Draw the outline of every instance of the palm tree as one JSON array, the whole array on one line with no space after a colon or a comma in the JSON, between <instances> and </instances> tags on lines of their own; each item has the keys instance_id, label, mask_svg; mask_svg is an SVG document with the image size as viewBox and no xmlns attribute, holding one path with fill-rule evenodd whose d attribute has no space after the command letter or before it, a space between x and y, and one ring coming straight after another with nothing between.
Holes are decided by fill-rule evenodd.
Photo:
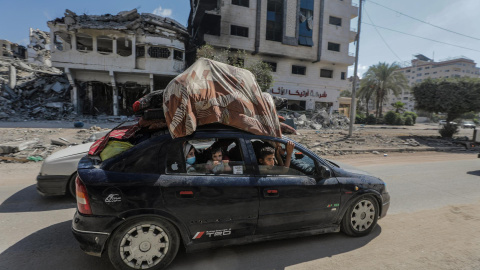
<instances>
[{"instance_id":1,"label":"palm tree","mask_svg":"<svg viewBox=\"0 0 480 270\"><path fill-rule=\"evenodd\" d=\"M401 68L397 63L389 64L380 62L376 65L371 66L364 75L361 84L361 88L369 88L374 89L374 94L376 106L376 118L380 117L382 116L383 102L388 99L388 94L393 93L396 97L404 89L408 89L408 82L404 74L399 72L394 72L398 69Z\"/></svg>"},{"instance_id":2,"label":"palm tree","mask_svg":"<svg viewBox=\"0 0 480 270\"><path fill-rule=\"evenodd\" d=\"M357 93L357 98L361 99L365 99L366 105L366 115L369 115L369 105L371 99L375 97L373 95L376 91L376 87L372 86L374 85L362 86L362 83Z\"/></svg>"}]
</instances>

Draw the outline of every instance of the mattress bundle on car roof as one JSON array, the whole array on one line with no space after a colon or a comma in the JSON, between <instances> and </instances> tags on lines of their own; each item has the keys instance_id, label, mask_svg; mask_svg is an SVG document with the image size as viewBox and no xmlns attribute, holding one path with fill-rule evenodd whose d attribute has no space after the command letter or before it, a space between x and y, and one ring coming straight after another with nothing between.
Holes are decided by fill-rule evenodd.
<instances>
[{"instance_id":1,"label":"mattress bundle on car roof","mask_svg":"<svg viewBox=\"0 0 480 270\"><path fill-rule=\"evenodd\" d=\"M282 130L287 131L282 122L282 128L277 114L274 100L270 94L262 92L252 73L244 69L207 59L201 58L186 70L171 81L164 90L153 91L141 98L133 104L133 110L140 118L137 125L126 127L119 127L95 143L90 150L89 155L97 155L103 151L110 139L119 140L132 138L136 132L147 129L153 131L167 128L173 138L183 137L191 134L200 126L215 123L223 124L258 135L281 137Z\"/></svg>"}]
</instances>

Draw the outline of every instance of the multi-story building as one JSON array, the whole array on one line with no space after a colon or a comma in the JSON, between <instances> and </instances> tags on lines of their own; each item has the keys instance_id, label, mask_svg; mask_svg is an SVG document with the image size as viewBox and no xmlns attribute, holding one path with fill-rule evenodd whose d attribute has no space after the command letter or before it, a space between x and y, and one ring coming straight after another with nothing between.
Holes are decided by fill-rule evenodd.
<instances>
[{"instance_id":1,"label":"multi-story building","mask_svg":"<svg viewBox=\"0 0 480 270\"><path fill-rule=\"evenodd\" d=\"M83 15L79 16L69 10L65 11L65 17L53 20L48 22L51 40L51 61L53 66L64 70L67 75L72 87L71 94L73 104L79 113L88 114L103 114L115 115L132 113L131 106L136 100L152 90L162 89L177 75L183 72L185 64L185 42L188 37L186 28L174 20L151 14L145 13L139 14L136 9L113 15L108 14L99 16L89 15Z\"/></svg>"},{"instance_id":2,"label":"multi-story building","mask_svg":"<svg viewBox=\"0 0 480 270\"><path fill-rule=\"evenodd\" d=\"M480 68L476 67L476 63L472 60L464 56L451 58L436 62L421 54L417 55L415 55L415 59L411 60L411 66L401 68L396 71L403 73L407 79L410 87L428 78L436 79L443 78L452 78L469 77L480 78ZM391 104L400 101L405 103L405 109L409 111L414 111L415 103L413 95L409 89L406 89L397 97L392 94L389 95L388 102L383 105L388 110L392 110L393 108Z\"/></svg>"},{"instance_id":3,"label":"multi-story building","mask_svg":"<svg viewBox=\"0 0 480 270\"><path fill-rule=\"evenodd\" d=\"M251 61L261 60L271 65L274 76L274 86L268 91L273 95L288 98L290 106L309 110L321 107L339 110L339 92L347 87L347 66L354 64L354 56L349 53L349 44L355 40L356 30L350 28L350 21L358 15L359 8L349 0L207 0L192 0L188 28L194 44L198 46L205 44L209 44L217 48L227 48L246 51L249 55L244 60L245 66Z\"/></svg>"}]
</instances>

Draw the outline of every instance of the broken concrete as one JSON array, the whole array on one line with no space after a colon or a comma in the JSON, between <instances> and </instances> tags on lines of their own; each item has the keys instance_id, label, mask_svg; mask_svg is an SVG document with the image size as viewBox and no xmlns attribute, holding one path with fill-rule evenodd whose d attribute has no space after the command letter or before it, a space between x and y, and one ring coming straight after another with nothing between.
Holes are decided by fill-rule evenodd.
<instances>
[{"instance_id":1,"label":"broken concrete","mask_svg":"<svg viewBox=\"0 0 480 270\"><path fill-rule=\"evenodd\" d=\"M36 140L25 141L15 142L5 143L0 145L0 154L5 154L16 153L26 149L33 146L38 143L38 139Z\"/></svg>"}]
</instances>

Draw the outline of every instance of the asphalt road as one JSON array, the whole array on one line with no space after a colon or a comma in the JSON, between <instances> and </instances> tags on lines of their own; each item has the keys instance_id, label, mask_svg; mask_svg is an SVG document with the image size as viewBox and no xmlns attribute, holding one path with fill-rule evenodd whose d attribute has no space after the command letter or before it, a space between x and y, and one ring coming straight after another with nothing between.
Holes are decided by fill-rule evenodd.
<instances>
[{"instance_id":1,"label":"asphalt road","mask_svg":"<svg viewBox=\"0 0 480 270\"><path fill-rule=\"evenodd\" d=\"M416 162L414 158L396 162L362 165L357 167L384 179L392 198L389 213L368 237L356 238L348 237L340 233L275 241L206 251L190 254L181 251L168 269L338 269L407 269L480 269L480 239L473 224L480 224L479 216L468 216L459 224L454 217L442 225L442 216L461 214L469 209L473 212L480 212L480 160L471 154L460 160L444 158L428 161ZM98 258L84 254L79 248L70 230L71 219L75 211L75 201L69 197L43 198L35 191L35 178L40 168L40 163L23 164L0 164L0 269L90 269L113 269L107 257ZM446 263L442 261L452 249L463 256L459 263L456 257ZM460 226L475 235L455 235L455 229ZM457 239L461 237L466 244L460 243L450 247L451 237ZM449 207L455 211L444 211L445 207ZM456 205L468 205L463 209ZM437 262L430 259L438 257ZM451 228L453 233L446 234ZM440 244L445 242L445 248Z\"/></svg>"}]
</instances>

